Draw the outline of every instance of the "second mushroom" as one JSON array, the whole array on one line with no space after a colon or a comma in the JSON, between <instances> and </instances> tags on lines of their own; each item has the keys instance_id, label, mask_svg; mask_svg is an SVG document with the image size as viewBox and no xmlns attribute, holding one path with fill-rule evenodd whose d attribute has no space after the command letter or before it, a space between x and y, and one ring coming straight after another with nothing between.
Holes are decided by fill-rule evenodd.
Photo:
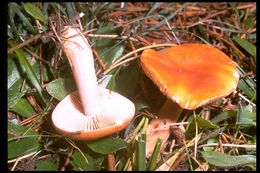
<instances>
[{"instance_id":1,"label":"second mushroom","mask_svg":"<svg viewBox=\"0 0 260 173\"><path fill-rule=\"evenodd\" d=\"M182 109L188 109L192 110L197 108L219 98L227 96L236 89L239 79L239 74L232 60L225 54L221 51L213 47L204 44L190 43L164 49L160 51L156 51L151 49L144 50L141 56L141 64L145 73L159 88L168 98L166 102L158 114L158 119L152 119L149 124L147 130L147 154L149 154L153 149L158 137L164 138L163 144L170 134L169 127L159 131L159 127L169 124L176 123Z\"/></svg>"}]
</instances>

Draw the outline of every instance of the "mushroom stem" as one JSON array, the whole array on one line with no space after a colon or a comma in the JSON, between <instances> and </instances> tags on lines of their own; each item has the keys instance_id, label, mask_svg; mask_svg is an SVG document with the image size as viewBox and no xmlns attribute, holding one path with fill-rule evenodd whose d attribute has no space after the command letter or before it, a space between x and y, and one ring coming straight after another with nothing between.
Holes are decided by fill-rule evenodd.
<instances>
[{"instance_id":1,"label":"mushroom stem","mask_svg":"<svg viewBox=\"0 0 260 173\"><path fill-rule=\"evenodd\" d=\"M169 99L167 99L164 104L160 110L158 114L158 116L160 119L164 119L165 118L171 121L174 121L171 123L176 123L179 117L182 112L183 109L176 103Z\"/></svg>"},{"instance_id":2,"label":"mushroom stem","mask_svg":"<svg viewBox=\"0 0 260 173\"><path fill-rule=\"evenodd\" d=\"M146 151L146 156L148 156L152 153L153 149L156 144L157 140L157 137L160 137L162 140L162 144L160 148L160 150L164 150L162 149L166 147L166 142L170 135L170 127L164 128L164 129L153 132L151 131L154 131L157 127L158 129L162 126L169 124L176 123L178 119L181 114L183 109L176 103L169 99L167 99L162 107L158 113L158 118L154 119L152 119L148 125L147 131L148 133L146 137L147 138Z\"/></svg>"},{"instance_id":3,"label":"mushroom stem","mask_svg":"<svg viewBox=\"0 0 260 173\"><path fill-rule=\"evenodd\" d=\"M90 46L86 38L82 35L80 29L69 27L63 32L62 37L64 38L62 43L63 49L68 59L73 72L74 77L77 87L82 105L83 106L84 114L88 116L93 116L97 114L97 108L99 103L97 79L95 73L94 63L92 51Z\"/></svg>"}]
</instances>

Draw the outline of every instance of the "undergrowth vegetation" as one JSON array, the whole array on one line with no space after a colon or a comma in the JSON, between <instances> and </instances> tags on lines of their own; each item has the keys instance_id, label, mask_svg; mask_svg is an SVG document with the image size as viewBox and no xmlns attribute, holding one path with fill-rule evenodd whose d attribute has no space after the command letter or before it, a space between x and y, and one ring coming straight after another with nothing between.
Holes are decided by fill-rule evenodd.
<instances>
[{"instance_id":1,"label":"undergrowth vegetation","mask_svg":"<svg viewBox=\"0 0 260 173\"><path fill-rule=\"evenodd\" d=\"M182 3L142 2L134 3L126 2L102 3L92 2L70 3L23 3L13 2L8 4L8 21L7 25L8 47L7 65L8 77L8 168L15 171L22 170L157 170L201 170L205 171L216 170L256 170L256 37L256 3ZM145 132L150 120L154 118L167 98L144 73L141 67L139 58L143 50L150 47L159 50L174 44L184 43L203 43L214 46L230 57L235 63L240 75L238 86L236 91L225 97L192 111L184 110L175 125L185 134L182 144L176 144L178 137L173 133L164 145L159 138L151 156L146 156L145 151L146 139ZM61 48L59 37L65 25L76 25L81 29L91 45L95 61L95 67L99 85L110 89L123 95L133 101L136 109L135 116L127 128L116 134L92 141L77 141L62 136L53 129L51 115L54 108L64 97L76 89L75 83L69 63Z\"/></svg>"}]
</instances>

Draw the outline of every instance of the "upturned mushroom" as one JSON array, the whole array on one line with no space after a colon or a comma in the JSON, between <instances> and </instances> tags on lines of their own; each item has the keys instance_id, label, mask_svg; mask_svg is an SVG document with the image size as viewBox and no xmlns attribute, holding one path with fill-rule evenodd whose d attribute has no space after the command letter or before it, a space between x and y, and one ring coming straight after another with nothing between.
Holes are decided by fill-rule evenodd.
<instances>
[{"instance_id":1,"label":"upturned mushroom","mask_svg":"<svg viewBox=\"0 0 260 173\"><path fill-rule=\"evenodd\" d=\"M91 140L103 137L120 131L126 127L132 119L135 113L135 106L130 100L117 93L98 86L95 72L93 56L91 48L86 38L82 34L80 30L71 26L67 26L64 30L61 37L63 50L68 58L78 90L69 94L57 105L52 114L52 121L55 128L60 134L76 139L82 139Z\"/></svg>"},{"instance_id":2,"label":"upturned mushroom","mask_svg":"<svg viewBox=\"0 0 260 173\"><path fill-rule=\"evenodd\" d=\"M169 127L160 132L152 129L165 125L175 123L177 118L172 118L175 116L179 116L182 109L187 109L192 110L209 103L219 98L225 97L231 93L236 89L239 79L239 74L232 60L225 54L221 51L213 47L203 44L189 43L191 44L184 44L169 48L166 48L160 51L155 51L151 49L144 50L141 56L141 65L146 75L158 86L162 93L166 95L168 99L158 114L158 119L151 120L147 129L148 134L147 135L147 153L151 152L157 139L155 137L157 132L164 140L163 143L170 134Z\"/></svg>"}]
</instances>

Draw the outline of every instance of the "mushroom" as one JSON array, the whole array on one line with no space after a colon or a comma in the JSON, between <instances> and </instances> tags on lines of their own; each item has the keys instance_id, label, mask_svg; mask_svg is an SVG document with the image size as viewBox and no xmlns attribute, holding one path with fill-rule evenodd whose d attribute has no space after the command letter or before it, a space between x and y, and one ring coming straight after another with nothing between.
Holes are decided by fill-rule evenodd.
<instances>
[{"instance_id":1,"label":"mushroom","mask_svg":"<svg viewBox=\"0 0 260 173\"><path fill-rule=\"evenodd\" d=\"M63 49L69 61L78 90L71 93L67 96L57 105L52 114L52 121L55 128L60 134L76 139L82 140L84 139L91 140L103 137L120 131L126 127L132 119L135 113L135 106L130 100L117 93L98 86L95 72L93 56L91 48L86 38L84 37L79 29L68 26L63 31L61 40Z\"/></svg>"},{"instance_id":2,"label":"mushroom","mask_svg":"<svg viewBox=\"0 0 260 173\"><path fill-rule=\"evenodd\" d=\"M159 137L163 137L164 143L165 143L170 133L168 128L160 132L156 132L155 128L168 124L175 123L183 108L192 110L204 105L217 99L228 95L236 89L239 79L239 74L234 64L230 58L221 51L213 47L204 44L192 43L179 45L174 47L166 48L160 51L155 51L151 49L144 50L141 56L141 65L146 75L158 86L162 93L166 95L168 99L158 114L158 119L152 119L147 130L147 155L152 149L157 139L154 139L155 133L159 133Z\"/></svg>"}]
</instances>

